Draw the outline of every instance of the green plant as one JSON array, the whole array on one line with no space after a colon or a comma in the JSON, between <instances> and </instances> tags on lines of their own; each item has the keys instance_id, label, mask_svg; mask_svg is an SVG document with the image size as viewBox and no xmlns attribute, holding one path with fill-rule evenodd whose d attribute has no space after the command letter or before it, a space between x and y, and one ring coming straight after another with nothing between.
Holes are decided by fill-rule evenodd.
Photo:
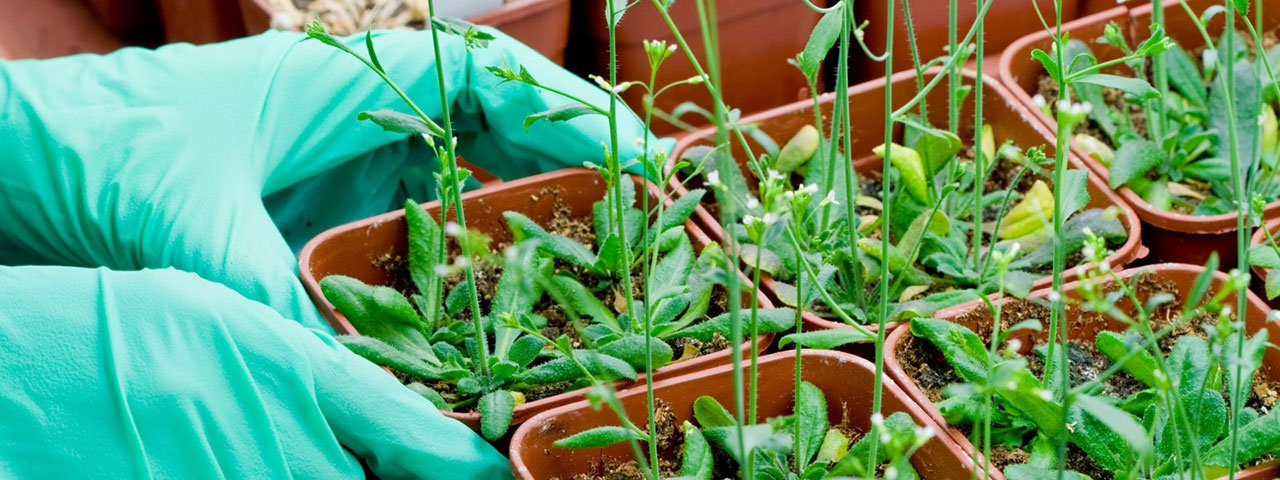
<instances>
[{"instance_id":1,"label":"green plant","mask_svg":"<svg viewBox=\"0 0 1280 480\"><path fill-rule=\"evenodd\" d=\"M828 423L828 405L822 390L810 383L801 381L798 386L793 414L769 419L764 423L742 422L709 395L698 398L692 406L696 423L686 421L679 427L684 439L678 453L680 457L679 475L671 480L710 480L728 472L741 471L748 477L776 479L874 478L879 467L884 466L882 479L912 479L920 477L909 462L911 455L935 435L931 428L917 427L907 413L897 412L885 418L876 414L871 417L871 423L881 434L873 435L867 432L855 439L848 437L848 429ZM571 448L603 447L632 438L650 438L646 432L624 427L602 426L575 433L556 442L556 446ZM878 453L873 453L872 444L879 445ZM876 461L868 464L871 455L876 455Z\"/></svg>"},{"instance_id":2,"label":"green plant","mask_svg":"<svg viewBox=\"0 0 1280 480\"><path fill-rule=\"evenodd\" d=\"M1091 374L1085 369L1067 385L1049 369L1040 377L1033 373L1018 337L1030 336L1043 329L1038 319L1028 319L1003 330L999 328L1002 305L989 305L993 315L989 349L982 337L962 325L945 320L915 319L910 327L913 335L927 340L939 350L961 381L944 389L947 398L937 405L950 424L968 427L1010 450L1020 448L1031 452L1026 464L1005 466L1004 474L1009 479L1044 478L1060 460L1052 445L1056 437L1063 434L1101 468L1120 478L1215 478L1280 447L1280 414L1243 409L1236 426L1250 439L1233 462L1230 458L1232 429L1227 408L1230 384L1252 384L1268 342L1265 329L1239 344L1243 323L1232 317L1227 297L1247 289L1247 278L1237 274L1206 298L1216 259L1201 274L1179 308L1170 292L1141 290L1139 276L1123 278L1108 269L1094 268L1086 272L1073 300L1081 312L1096 312L1116 320L1124 329L1099 332L1091 346L1058 344L1052 351L1047 343L1032 347L1038 365L1047 365L1052 354L1060 364L1090 347L1108 360L1106 368ZM1120 375L1142 385L1139 391L1117 396L1107 383ZM1091 237L1089 248L1095 260L1103 256L1097 237ZM1062 388L1070 389L1064 401L1051 393ZM1116 306L1128 301L1130 308Z\"/></svg>"}]
</instances>

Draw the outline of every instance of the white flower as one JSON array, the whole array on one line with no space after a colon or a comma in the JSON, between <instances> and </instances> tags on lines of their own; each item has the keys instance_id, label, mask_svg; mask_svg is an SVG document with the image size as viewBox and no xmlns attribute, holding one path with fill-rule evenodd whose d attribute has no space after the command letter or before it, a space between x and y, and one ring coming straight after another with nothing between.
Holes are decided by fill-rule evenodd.
<instances>
[{"instance_id":1,"label":"white flower","mask_svg":"<svg viewBox=\"0 0 1280 480\"><path fill-rule=\"evenodd\" d=\"M864 38L865 34L863 30L861 29L855 29L854 32L855 37L861 42Z\"/></svg>"},{"instance_id":2,"label":"white flower","mask_svg":"<svg viewBox=\"0 0 1280 480\"><path fill-rule=\"evenodd\" d=\"M793 201L795 196L795 192L791 191L786 191L788 192L784 192L783 197L787 202L789 202Z\"/></svg>"},{"instance_id":3,"label":"white flower","mask_svg":"<svg viewBox=\"0 0 1280 480\"><path fill-rule=\"evenodd\" d=\"M777 222L779 219L778 215L771 213L766 213L762 219L765 225L771 225Z\"/></svg>"},{"instance_id":4,"label":"white flower","mask_svg":"<svg viewBox=\"0 0 1280 480\"><path fill-rule=\"evenodd\" d=\"M1224 306L1221 311L1221 316L1226 317L1230 316L1232 311L1232 309L1228 306Z\"/></svg>"},{"instance_id":5,"label":"white flower","mask_svg":"<svg viewBox=\"0 0 1280 480\"><path fill-rule=\"evenodd\" d=\"M1070 101L1066 99L1060 99L1057 103L1057 107L1058 111L1063 112L1070 112L1072 108L1072 105Z\"/></svg>"},{"instance_id":6,"label":"white flower","mask_svg":"<svg viewBox=\"0 0 1280 480\"><path fill-rule=\"evenodd\" d=\"M707 173L706 177L707 181L706 184L711 187L719 187L723 185L720 181L720 175L718 171L712 171Z\"/></svg>"},{"instance_id":7,"label":"white flower","mask_svg":"<svg viewBox=\"0 0 1280 480\"><path fill-rule=\"evenodd\" d=\"M1103 273L1107 273L1111 271L1111 266L1108 260L1105 259L1098 264L1098 270Z\"/></svg>"},{"instance_id":8,"label":"white flower","mask_svg":"<svg viewBox=\"0 0 1280 480\"><path fill-rule=\"evenodd\" d=\"M1082 231L1085 235L1090 237L1094 236L1094 234L1092 230L1088 227L1083 227Z\"/></svg>"},{"instance_id":9,"label":"white flower","mask_svg":"<svg viewBox=\"0 0 1280 480\"><path fill-rule=\"evenodd\" d=\"M438 264L433 267L433 272L438 276L442 277L448 275L448 266L443 264Z\"/></svg>"},{"instance_id":10,"label":"white flower","mask_svg":"<svg viewBox=\"0 0 1280 480\"><path fill-rule=\"evenodd\" d=\"M1047 295L1047 299L1051 302L1057 303L1061 298L1060 293L1056 290L1050 290Z\"/></svg>"},{"instance_id":11,"label":"white flower","mask_svg":"<svg viewBox=\"0 0 1280 480\"><path fill-rule=\"evenodd\" d=\"M453 222L447 222L444 229L446 234L450 236L457 236L462 233L462 229L457 223Z\"/></svg>"},{"instance_id":12,"label":"white flower","mask_svg":"<svg viewBox=\"0 0 1280 480\"><path fill-rule=\"evenodd\" d=\"M748 215L743 216L743 221L745 226L750 227L760 221L760 219L752 215Z\"/></svg>"},{"instance_id":13,"label":"white flower","mask_svg":"<svg viewBox=\"0 0 1280 480\"><path fill-rule=\"evenodd\" d=\"M935 430L930 426L925 426L921 427L917 427L914 431L916 436L918 440L927 440L933 438L936 434Z\"/></svg>"},{"instance_id":14,"label":"white flower","mask_svg":"<svg viewBox=\"0 0 1280 480\"><path fill-rule=\"evenodd\" d=\"M1032 99L1036 106L1041 109L1045 108L1047 104L1047 100L1044 96L1040 94L1036 94Z\"/></svg>"},{"instance_id":15,"label":"white flower","mask_svg":"<svg viewBox=\"0 0 1280 480\"><path fill-rule=\"evenodd\" d=\"M894 479L898 478L898 473L895 467L889 465L886 469L884 473L884 478L889 479Z\"/></svg>"},{"instance_id":16,"label":"white flower","mask_svg":"<svg viewBox=\"0 0 1280 480\"><path fill-rule=\"evenodd\" d=\"M877 412L871 415L870 420L871 424L876 427L880 427L883 425L884 419L883 415L881 413Z\"/></svg>"},{"instance_id":17,"label":"white flower","mask_svg":"<svg viewBox=\"0 0 1280 480\"><path fill-rule=\"evenodd\" d=\"M1037 393L1040 398L1045 401L1052 401L1052 394L1049 390L1043 389L1038 389Z\"/></svg>"},{"instance_id":18,"label":"white flower","mask_svg":"<svg viewBox=\"0 0 1280 480\"><path fill-rule=\"evenodd\" d=\"M1280 321L1280 310L1273 310L1268 313L1268 321Z\"/></svg>"},{"instance_id":19,"label":"white flower","mask_svg":"<svg viewBox=\"0 0 1280 480\"><path fill-rule=\"evenodd\" d=\"M1018 339L1015 338L1008 341L1007 348L1010 351L1019 351L1022 347L1022 342Z\"/></svg>"},{"instance_id":20,"label":"white flower","mask_svg":"<svg viewBox=\"0 0 1280 480\"><path fill-rule=\"evenodd\" d=\"M470 263L467 257L461 256L455 258L454 265L459 268L466 268Z\"/></svg>"},{"instance_id":21,"label":"white flower","mask_svg":"<svg viewBox=\"0 0 1280 480\"><path fill-rule=\"evenodd\" d=\"M1091 245L1087 245L1082 249L1082 253L1085 258L1093 258L1096 252L1095 248Z\"/></svg>"},{"instance_id":22,"label":"white flower","mask_svg":"<svg viewBox=\"0 0 1280 480\"><path fill-rule=\"evenodd\" d=\"M675 44L669 45L667 49L669 53L674 53L677 49L677 45Z\"/></svg>"},{"instance_id":23,"label":"white flower","mask_svg":"<svg viewBox=\"0 0 1280 480\"><path fill-rule=\"evenodd\" d=\"M1006 388L1010 390L1016 390L1017 388L1017 383L1013 381L1009 381L1006 385Z\"/></svg>"},{"instance_id":24,"label":"white flower","mask_svg":"<svg viewBox=\"0 0 1280 480\"><path fill-rule=\"evenodd\" d=\"M760 206L759 202L754 198L749 198L746 203L746 208L754 210Z\"/></svg>"},{"instance_id":25,"label":"white flower","mask_svg":"<svg viewBox=\"0 0 1280 480\"><path fill-rule=\"evenodd\" d=\"M1020 242L1013 242L1010 246L1006 253L1010 257L1014 256L1020 251L1021 247Z\"/></svg>"},{"instance_id":26,"label":"white flower","mask_svg":"<svg viewBox=\"0 0 1280 480\"><path fill-rule=\"evenodd\" d=\"M807 193L811 195L817 193L819 187L815 184L806 185L802 183L798 189L799 192Z\"/></svg>"},{"instance_id":27,"label":"white flower","mask_svg":"<svg viewBox=\"0 0 1280 480\"><path fill-rule=\"evenodd\" d=\"M785 179L785 176L781 173L769 167L766 171L766 181L780 181Z\"/></svg>"},{"instance_id":28,"label":"white flower","mask_svg":"<svg viewBox=\"0 0 1280 480\"><path fill-rule=\"evenodd\" d=\"M824 207L832 204L839 205L840 203L836 199L833 191L828 191L827 195L824 198L820 203L819 206Z\"/></svg>"},{"instance_id":29,"label":"white flower","mask_svg":"<svg viewBox=\"0 0 1280 480\"><path fill-rule=\"evenodd\" d=\"M1075 267L1074 271L1075 271L1076 276L1080 277L1084 277L1087 272L1086 268L1082 265Z\"/></svg>"}]
</instances>

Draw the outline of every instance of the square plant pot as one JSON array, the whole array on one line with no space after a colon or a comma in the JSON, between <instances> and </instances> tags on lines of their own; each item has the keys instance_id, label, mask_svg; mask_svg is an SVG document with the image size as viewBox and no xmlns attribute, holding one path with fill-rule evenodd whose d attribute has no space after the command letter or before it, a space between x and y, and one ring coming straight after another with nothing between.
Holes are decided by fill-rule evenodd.
<instances>
[{"instance_id":1,"label":"square plant pot","mask_svg":"<svg viewBox=\"0 0 1280 480\"><path fill-rule=\"evenodd\" d=\"M475 24L491 26L500 30L527 45L558 64L563 65L569 37L570 21L570 0L521 0L503 5L499 0L475 1L475 3L492 4L493 8L484 10L479 13L469 14L466 19ZM289 0L239 0L245 30L250 34L257 34L271 28L274 10L273 1L293 1ZM473 11L473 0L454 0L460 4L467 4L459 9L448 11L442 6L437 6L439 16L451 16L464 11Z\"/></svg>"},{"instance_id":2,"label":"square plant pot","mask_svg":"<svg viewBox=\"0 0 1280 480\"><path fill-rule=\"evenodd\" d=\"M920 364L918 357L909 361L904 354L912 342L928 342L914 336L908 326L903 326L890 334L886 342L885 368L889 375L926 413L933 421L941 425L965 452L975 452L975 447L959 428L949 425L938 408L914 377L907 373L903 366ZM1160 281L1167 281L1176 286L1179 304L1193 290L1197 277L1206 270L1201 266L1181 264L1158 264L1117 272L1118 278L1128 279L1147 272L1156 274ZM1095 312L1083 312L1073 306L1068 306L1064 320L1069 332L1069 339L1094 339L1101 331L1123 333L1128 327L1125 323ZM987 306L976 300L936 312L934 318L957 323L973 331L990 331L991 315ZM1251 335L1265 329L1270 339L1280 334L1280 325L1267 321L1269 309L1258 297L1244 289L1248 303L1244 321L1245 333ZM1011 335L1006 342L1017 340L1022 346L1022 353L1029 356L1032 346L1048 340L1047 326L1043 331L1022 330ZM1258 374L1271 382L1280 380L1280 351L1268 347ZM1272 461L1240 472L1234 478L1241 479L1280 478L1280 464ZM1229 280L1225 273L1214 271L1205 296L1217 291ZM1120 299L1116 305L1130 317L1137 313L1129 299ZM1080 299L1076 292L1079 282L1063 285L1064 297ZM1028 299L1046 303L1051 289L1043 289L1032 293ZM1008 305L1019 300L1011 297L995 301L994 305ZM992 479L1004 479L1003 474L993 468ZM1231 295L1223 302L1234 306L1237 296Z\"/></svg>"},{"instance_id":3,"label":"square plant pot","mask_svg":"<svg viewBox=\"0 0 1280 480\"><path fill-rule=\"evenodd\" d=\"M1136 212L1143 222L1144 243L1151 251L1153 258L1160 261L1204 264L1211 252L1218 252L1223 269L1233 268L1237 261L1235 234L1237 223L1237 214L1191 215L1167 211L1152 205L1127 186L1115 190ZM1016 100L1028 109L1040 123L1056 131L1056 121L1035 106L1033 98L1045 73L1042 65L1031 57L1032 50L1039 49L1049 52L1052 42L1049 33L1042 31L1022 38L1012 44L1003 54L1000 65L1000 79ZM1115 22L1131 46L1149 37L1153 8L1149 3L1133 8L1120 6L1063 25L1063 32L1089 45L1100 62L1120 58L1125 54L1114 46L1100 43L1106 25ZM1205 45L1203 38L1189 18L1178 0L1164 2L1167 35L1190 52ZM1089 167L1105 179L1108 174L1108 168L1090 156L1073 141L1073 150ZM1280 26L1280 10L1266 8L1263 30L1272 30ZM1187 5L1198 15L1208 7L1222 4L1213 0L1187 0ZM1208 34L1217 39L1225 27L1222 15L1218 15L1208 26ZM1123 66L1112 66L1103 72L1123 76L1133 76L1133 71ZM1264 212L1267 217L1280 216L1280 200L1268 204Z\"/></svg>"},{"instance_id":4,"label":"square plant pot","mask_svg":"<svg viewBox=\"0 0 1280 480\"><path fill-rule=\"evenodd\" d=\"M809 85L803 74L786 62L803 50L821 15L800 1L786 0L736 0L718 2L717 13L723 98L728 107L750 114L807 97ZM648 58L642 44L647 40L659 40L677 46L675 36L661 14L650 0L642 0L628 10L616 30L618 81L648 81L651 71ZM578 0L574 2L575 19L583 19L585 29L580 74L595 74L607 78L609 70L609 31L602 1ZM702 67L707 67L696 1L677 1L670 7L669 14ZM656 99L655 108L670 112L681 103L692 102L710 111L714 110L711 98L704 85L686 85L670 89ZM677 51L664 62L657 74L658 87L697 76L697 72L683 51ZM633 88L622 95L635 112L643 112L643 94L639 88ZM657 135L670 135L684 131L675 125L655 118L651 128ZM708 122L690 114L681 119L699 128ZM827 0L816 0L814 4L827 5Z\"/></svg>"},{"instance_id":5,"label":"square plant pot","mask_svg":"<svg viewBox=\"0 0 1280 480\"><path fill-rule=\"evenodd\" d=\"M884 80L877 80L850 87L849 94L853 133L852 140L855 171L864 178L881 179L883 160L870 152L884 141L882 121L884 104ZM1052 156L1053 137L1044 127L1033 120L1030 112L1009 97L1008 92L990 76L984 83L984 123L991 124L999 141L1010 139L1023 148L1046 145L1046 155ZM1118 207L1121 212L1119 219L1129 237L1108 259L1116 269L1146 256L1138 218L1098 176L1091 171L1088 186L1090 200L1086 208ZM814 101L802 101L742 118L740 124L753 124L781 145L804 126L815 123ZM892 79L895 106L904 105L918 90L914 71L896 73ZM683 152L694 146L710 144L715 136L714 128L688 135L677 144L667 166L672 168ZM940 125L946 124L946 91L940 85L925 98L932 121ZM695 219L712 240L723 241L727 233L717 218L704 208L695 213ZM807 329L851 328L842 323L822 318L807 310L804 313ZM676 173L667 187L679 195L688 189L702 186L702 178L686 178ZM825 129L829 126L833 105L837 98L834 94L826 94L818 98ZM762 286L775 303L781 304L775 281L762 271ZM972 128L973 115L972 101L961 113L961 131ZM746 155L742 153L738 142L734 141L731 148L741 167L745 165ZM1036 289L1051 286L1052 276L1045 276L1035 281L1031 288ZM1070 168L1085 169L1084 164L1074 155L1069 155ZM977 77L972 71L963 71L966 84L972 84ZM747 140L756 154L765 150L749 136ZM939 67L926 72L926 81L943 72ZM703 198L704 207L714 206L715 198L709 195ZM1074 268L1063 272L1064 282L1074 278ZM747 174L747 180L754 189L757 179ZM899 123L894 135L901 139L902 129ZM971 135L965 143L972 144Z\"/></svg>"},{"instance_id":6,"label":"square plant pot","mask_svg":"<svg viewBox=\"0 0 1280 480\"><path fill-rule=\"evenodd\" d=\"M571 449L554 446L556 440L594 427L618 425L619 421L610 408L592 409L585 400L545 412L523 424L513 436L510 458L515 477L520 480L569 479L611 462L625 462L633 458L631 449L624 443L602 448ZM844 425L858 432L870 431L871 399L869 393L875 383L874 366L864 359L848 354L826 350L804 350L801 359L801 378L822 390L826 399L827 418L830 425ZM684 376L657 381L653 385L655 398L665 401L671 408L676 424L693 420L693 402L701 396L711 396L724 405L734 405L732 365L723 365ZM795 352L781 352L759 358L759 397L758 418L763 419L791 414L794 402ZM954 479L971 478L973 463L945 435L937 435L911 456L911 463L923 479ZM918 426L938 428L892 381L884 379L882 411L886 417L895 412L906 412ZM629 418L638 423L647 418L646 387L640 386L616 393Z\"/></svg>"},{"instance_id":7,"label":"square plant pot","mask_svg":"<svg viewBox=\"0 0 1280 480\"><path fill-rule=\"evenodd\" d=\"M388 269L380 266L385 259L408 258L407 226L402 209L330 229L308 242L299 255L299 276L305 288L322 315L339 335L359 335L358 331L323 295L319 282L329 275L342 275L355 278L369 285L393 286L400 283ZM518 211L543 226L553 218L557 208L567 208L574 217L592 218L593 204L603 198L608 187L598 171L575 167L490 186L462 194L462 200L469 228L488 235L497 243L510 241L512 237L503 212ZM668 378L726 362L731 358L731 348L670 364L653 371L656 379ZM584 390L575 390L528 402L516 407L511 425L518 424L541 411L580 400ZM690 219L684 223L695 251L699 252L711 242ZM479 413L443 412L447 416L458 419L475 429L479 429ZM657 204L657 188L650 183L636 180L636 193L648 192L651 206ZM439 201L420 205L431 216L441 221ZM771 344L773 335L763 335L756 339L756 348L762 351ZM753 300L762 308L772 308L772 303L761 292ZM736 347L746 356L750 354L752 344L748 341ZM617 385L624 388L630 382L620 381ZM744 304L749 305L750 298L744 296ZM452 209L447 218L456 218ZM748 281L739 273L741 282Z\"/></svg>"}]
</instances>

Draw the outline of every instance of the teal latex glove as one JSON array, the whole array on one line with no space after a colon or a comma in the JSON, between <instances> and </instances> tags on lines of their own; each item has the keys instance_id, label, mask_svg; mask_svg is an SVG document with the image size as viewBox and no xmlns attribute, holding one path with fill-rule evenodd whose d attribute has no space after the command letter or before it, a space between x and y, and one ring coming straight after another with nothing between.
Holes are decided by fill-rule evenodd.
<instances>
[{"instance_id":1,"label":"teal latex glove","mask_svg":"<svg viewBox=\"0 0 1280 480\"><path fill-rule=\"evenodd\" d=\"M358 112L381 109L408 110L392 90L355 58L296 33L273 32L208 46L172 45L155 50L127 49L105 56L84 55L44 61L0 61L0 220L0 265L50 264L128 269L174 267L216 281L309 327L327 329L296 278L296 259L275 224L286 227L295 243L331 226L390 210L405 166L430 158L399 135L355 119ZM602 116L586 116L559 123L539 123L524 131L525 117L570 102L555 94L514 82L502 83L484 68L501 64L529 70L539 81L603 106L609 95L502 34L490 30L497 38L487 48L468 51L459 37L441 35L447 91L456 123L462 156L505 179L601 160L601 144L609 141L608 123ZM381 64L426 113L439 119L441 111L430 32L381 32L374 35ZM635 115L625 114L620 127L620 153L624 159L640 155L635 139L646 134ZM363 53L363 35L346 39Z\"/></svg>"},{"instance_id":2,"label":"teal latex glove","mask_svg":"<svg viewBox=\"0 0 1280 480\"><path fill-rule=\"evenodd\" d=\"M407 389L381 369L348 351L330 335L305 328L218 284L173 269L130 272L66 267L0 267L0 406L0 478L317 478L364 478L358 457L380 478L500 479L512 476L506 458L462 424L443 416L426 399Z\"/></svg>"}]
</instances>

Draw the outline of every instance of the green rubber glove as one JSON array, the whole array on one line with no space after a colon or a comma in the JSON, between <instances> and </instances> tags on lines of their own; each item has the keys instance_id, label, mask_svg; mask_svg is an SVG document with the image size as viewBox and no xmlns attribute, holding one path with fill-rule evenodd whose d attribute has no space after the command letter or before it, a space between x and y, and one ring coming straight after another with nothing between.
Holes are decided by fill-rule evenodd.
<instances>
[{"instance_id":1,"label":"green rubber glove","mask_svg":"<svg viewBox=\"0 0 1280 480\"><path fill-rule=\"evenodd\" d=\"M506 459L467 427L440 414L429 401L399 384L392 376L342 347L332 336L303 327L221 285L172 269L129 272L66 267L0 267L0 392L0 478L78 478L86 475L107 478L363 478L359 457L378 478L500 479L512 476Z\"/></svg>"},{"instance_id":2,"label":"green rubber glove","mask_svg":"<svg viewBox=\"0 0 1280 480\"><path fill-rule=\"evenodd\" d=\"M415 148L406 138L355 118L360 111L386 109L409 112L397 95L359 61L331 47L288 32L273 32L208 46L170 45L154 51L128 48L107 56L82 55L43 61L0 61L0 220L0 265L52 264L123 269L174 267L225 285L309 327L327 329L296 277L296 259L276 224L287 230L295 246L324 228L394 209L393 198L408 167L431 159L424 148ZM501 83L485 66L524 67L540 81L600 105L608 105L608 93L562 69L507 36L488 29L497 37L487 48L468 51L458 36L440 36L447 69L445 76L462 156L505 179L601 161L602 143L609 143L608 122L599 115L524 127L526 117L570 102L558 95L515 82ZM426 113L438 119L441 111L430 32L382 32L374 35L382 66ZM636 116L626 113L620 126L620 152L625 160L640 155L635 139L646 134ZM346 40L363 53L363 35Z\"/></svg>"}]
</instances>

